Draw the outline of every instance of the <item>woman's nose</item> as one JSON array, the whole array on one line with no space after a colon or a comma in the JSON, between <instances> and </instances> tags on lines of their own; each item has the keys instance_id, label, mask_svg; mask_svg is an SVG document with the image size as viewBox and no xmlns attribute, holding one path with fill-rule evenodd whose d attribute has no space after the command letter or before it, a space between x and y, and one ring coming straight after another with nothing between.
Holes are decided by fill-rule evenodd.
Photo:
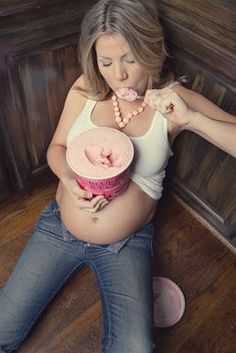
<instances>
[{"instance_id":1,"label":"woman's nose","mask_svg":"<svg viewBox=\"0 0 236 353\"><path fill-rule=\"evenodd\" d=\"M122 81L127 79L128 78L128 74L125 68L121 65L116 65L115 70L115 77L117 81Z\"/></svg>"}]
</instances>

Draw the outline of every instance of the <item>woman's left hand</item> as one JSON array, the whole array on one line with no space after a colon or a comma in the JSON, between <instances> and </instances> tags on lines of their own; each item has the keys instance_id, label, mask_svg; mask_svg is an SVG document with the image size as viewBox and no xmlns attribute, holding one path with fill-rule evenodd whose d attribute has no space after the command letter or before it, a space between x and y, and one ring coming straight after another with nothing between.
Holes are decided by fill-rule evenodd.
<instances>
[{"instance_id":1,"label":"woman's left hand","mask_svg":"<svg viewBox=\"0 0 236 353\"><path fill-rule=\"evenodd\" d=\"M144 100L148 105L151 109L156 110L163 114L166 118L172 122L181 126L187 125L190 121L191 112L187 105L181 97L175 92L174 92L172 88L166 87L167 88L159 89L147 90L145 96Z\"/></svg>"}]
</instances>

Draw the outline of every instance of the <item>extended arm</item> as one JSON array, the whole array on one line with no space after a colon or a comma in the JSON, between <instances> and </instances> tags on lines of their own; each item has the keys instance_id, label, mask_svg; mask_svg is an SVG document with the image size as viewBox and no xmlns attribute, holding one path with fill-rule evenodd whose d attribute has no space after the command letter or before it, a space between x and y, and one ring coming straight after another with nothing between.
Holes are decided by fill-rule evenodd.
<instances>
[{"instance_id":1,"label":"extended arm","mask_svg":"<svg viewBox=\"0 0 236 353\"><path fill-rule=\"evenodd\" d=\"M189 130L196 133L222 149L236 158L236 117L224 111L204 97L197 93L187 89L177 84L174 88L167 88L160 90L153 90L147 91L145 100L153 109L158 110L168 119L168 127L170 135L175 136L184 130Z\"/></svg>"},{"instance_id":2,"label":"extended arm","mask_svg":"<svg viewBox=\"0 0 236 353\"><path fill-rule=\"evenodd\" d=\"M182 129L189 130L194 132L206 139L234 157L236 158L236 123L228 122L227 121L215 120L204 115L198 112L189 112L189 123L185 125Z\"/></svg>"}]
</instances>

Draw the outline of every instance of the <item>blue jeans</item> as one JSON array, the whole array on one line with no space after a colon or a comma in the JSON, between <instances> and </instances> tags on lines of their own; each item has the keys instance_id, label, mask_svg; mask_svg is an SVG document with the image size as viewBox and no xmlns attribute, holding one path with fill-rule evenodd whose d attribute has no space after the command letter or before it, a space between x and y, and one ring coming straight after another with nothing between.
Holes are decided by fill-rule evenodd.
<instances>
[{"instance_id":1,"label":"blue jeans","mask_svg":"<svg viewBox=\"0 0 236 353\"><path fill-rule=\"evenodd\" d=\"M17 349L23 341L38 317L55 295L76 269L85 264L89 265L95 273L100 292L103 311L104 333L102 344L104 353L150 353L154 351L153 330L152 289L151 256L153 229L152 223L147 224L124 240L113 244L103 245L88 243L79 240L66 230L60 218L60 212L56 202L52 201L44 210L14 270L0 295L0 353L8 353Z\"/></svg>"}]
</instances>

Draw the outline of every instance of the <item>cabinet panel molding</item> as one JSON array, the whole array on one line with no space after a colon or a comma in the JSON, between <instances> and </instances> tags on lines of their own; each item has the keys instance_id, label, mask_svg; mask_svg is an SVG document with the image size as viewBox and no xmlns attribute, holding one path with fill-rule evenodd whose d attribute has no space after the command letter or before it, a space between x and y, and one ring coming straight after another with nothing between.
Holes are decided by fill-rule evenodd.
<instances>
[{"instance_id":1,"label":"cabinet panel molding","mask_svg":"<svg viewBox=\"0 0 236 353\"><path fill-rule=\"evenodd\" d=\"M4 159L3 163L6 168L7 179L9 179L12 190L19 190L25 187L34 178L47 168L46 157L46 151L59 119L67 92L72 84L80 74L80 68L77 56L77 49L81 20L86 10L96 1L53 1L49 3L45 1L28 1L22 2L15 0L0 3L0 73L1 85L0 90L1 96L0 127L3 132ZM13 7L17 7L13 16Z\"/></svg>"},{"instance_id":2,"label":"cabinet panel molding","mask_svg":"<svg viewBox=\"0 0 236 353\"><path fill-rule=\"evenodd\" d=\"M176 77L186 76L188 80L186 86L200 93L229 113L236 116L236 70L236 50L235 33L236 3L231 1L213 0L190 2L186 0L159 0L158 3L162 22L167 30L167 41ZM173 145L174 155L169 164L170 184L175 192L191 207L195 210L227 240L232 244L236 246L236 159L232 157L196 134L188 132L182 132Z\"/></svg>"}]
</instances>

